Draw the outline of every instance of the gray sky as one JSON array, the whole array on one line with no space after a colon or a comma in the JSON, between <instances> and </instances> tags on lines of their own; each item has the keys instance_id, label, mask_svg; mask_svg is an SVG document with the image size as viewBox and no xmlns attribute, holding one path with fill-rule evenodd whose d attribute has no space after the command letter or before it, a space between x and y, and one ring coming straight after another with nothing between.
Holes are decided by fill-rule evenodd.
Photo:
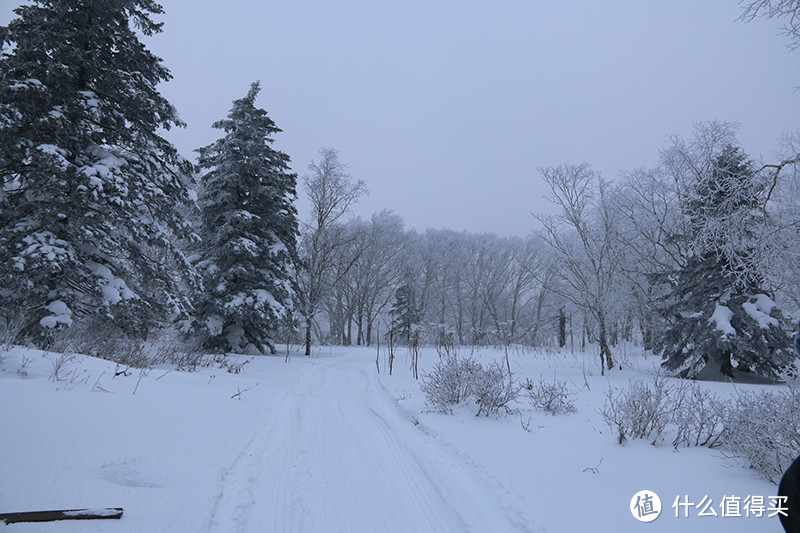
<instances>
[{"instance_id":1,"label":"gray sky","mask_svg":"<svg viewBox=\"0 0 800 533\"><path fill-rule=\"evenodd\" d=\"M184 156L194 159L192 149L211 142L221 134L209 125L227 114L233 99L244 96L252 80L263 81L259 102L282 130L274 145L289 154L300 176L321 146L336 147L355 178L365 180L371 192L355 209L362 217L385 208L396 211L410 226L422 231L427 227L524 235L535 226L531 213L549 209L537 167L588 161L609 180L634 167L654 165L671 134L690 136L693 122L716 119L741 123L740 142L753 158L773 159L781 134L800 128L800 51L790 52L776 20L735 21L741 12L736 0L552 0L548 2L531 0L277 1L162 0L164 33L145 41L175 76L161 91L178 109L188 128L166 134ZM1 0L0 23L6 24L16 0Z\"/></svg>"}]
</instances>

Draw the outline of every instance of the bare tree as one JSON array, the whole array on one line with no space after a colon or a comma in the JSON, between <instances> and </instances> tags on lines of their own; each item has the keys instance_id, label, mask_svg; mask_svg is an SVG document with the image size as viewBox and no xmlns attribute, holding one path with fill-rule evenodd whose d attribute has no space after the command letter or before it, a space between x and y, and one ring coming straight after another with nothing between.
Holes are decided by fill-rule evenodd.
<instances>
[{"instance_id":1,"label":"bare tree","mask_svg":"<svg viewBox=\"0 0 800 533\"><path fill-rule=\"evenodd\" d=\"M787 172L776 186L772 179L770 214L773 222L778 229L777 240L780 244L772 258L770 282L775 285L781 299L786 298L783 308L800 308L800 155L792 156L800 153L800 130L793 135L787 135L784 141L783 151L784 161L795 159L795 163L786 168Z\"/></svg>"},{"instance_id":2,"label":"bare tree","mask_svg":"<svg viewBox=\"0 0 800 533\"><path fill-rule=\"evenodd\" d=\"M662 166L651 169L637 169L626 174L614 196L615 208L621 218L620 237L626 250L622 267L624 282L631 291L633 306L628 309L638 320L645 349L651 349L653 339L662 323L656 311L657 301L664 296L672 280L671 275L687 263L690 253L689 246L684 236L689 234L689 220L684 216L681 206L686 193L682 177L665 171Z\"/></svg>"},{"instance_id":3,"label":"bare tree","mask_svg":"<svg viewBox=\"0 0 800 533\"><path fill-rule=\"evenodd\" d=\"M622 255L616 218L607 197L607 186L587 164L539 169L551 190L551 200L562 208L559 216L537 216L542 225L541 237L552 247L561 263L555 274L563 283L554 285L553 291L582 308L596 320L598 327L598 339L600 347L601 374L614 366L608 340L607 319L609 310L612 306Z\"/></svg>"},{"instance_id":4,"label":"bare tree","mask_svg":"<svg viewBox=\"0 0 800 533\"><path fill-rule=\"evenodd\" d=\"M407 240L402 219L397 215L387 210L372 216L370 223L369 246L357 263L357 267L362 274L359 278L362 286L359 292L363 303L358 321L359 340L367 345L371 343L372 329L380 313L389 305L402 273L402 258Z\"/></svg>"},{"instance_id":5,"label":"bare tree","mask_svg":"<svg viewBox=\"0 0 800 533\"><path fill-rule=\"evenodd\" d=\"M789 48L796 49L800 48L800 0L742 0L738 3L743 7L743 12L740 19L746 22L748 22L759 16L767 18L788 19L783 28L783 32L790 40Z\"/></svg>"},{"instance_id":6,"label":"bare tree","mask_svg":"<svg viewBox=\"0 0 800 533\"><path fill-rule=\"evenodd\" d=\"M301 311L305 320L305 354L310 356L313 323L319 304L341 277L347 274L349 268L339 269L335 274L332 269L338 248L348 244L339 222L361 196L367 193L366 185L362 180L354 181L349 174L345 165L340 162L338 152L331 148L323 148L319 151L320 161L309 164L309 173L303 176L304 188L311 203L311 220L303 226L303 235L301 245L301 259L304 267L299 277Z\"/></svg>"},{"instance_id":7,"label":"bare tree","mask_svg":"<svg viewBox=\"0 0 800 533\"><path fill-rule=\"evenodd\" d=\"M334 271L342 273L324 301L331 328L331 337L349 345L353 342L352 328L356 326L355 343L370 345L372 341L372 330L378 317L389 305L399 282L402 270L404 249L408 240L401 217L389 211L383 211L373 215L368 222L357 217L344 225L351 237L349 245L344 247L334 266Z\"/></svg>"}]
</instances>

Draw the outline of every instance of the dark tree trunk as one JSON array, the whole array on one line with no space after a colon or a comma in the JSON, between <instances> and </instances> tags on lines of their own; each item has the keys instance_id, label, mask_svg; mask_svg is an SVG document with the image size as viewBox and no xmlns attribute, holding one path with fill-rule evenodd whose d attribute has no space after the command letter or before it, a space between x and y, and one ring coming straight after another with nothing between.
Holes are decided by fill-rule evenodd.
<instances>
[{"instance_id":1,"label":"dark tree trunk","mask_svg":"<svg viewBox=\"0 0 800 533\"><path fill-rule=\"evenodd\" d=\"M312 318L309 314L306 319L305 344L305 355L310 357L311 353L312 326Z\"/></svg>"},{"instance_id":2,"label":"dark tree trunk","mask_svg":"<svg viewBox=\"0 0 800 533\"><path fill-rule=\"evenodd\" d=\"M566 344L566 315L563 308L559 310L558 323L558 341L559 347L563 348Z\"/></svg>"},{"instance_id":3,"label":"dark tree trunk","mask_svg":"<svg viewBox=\"0 0 800 533\"><path fill-rule=\"evenodd\" d=\"M601 375L604 375L604 362L609 370L613 367L613 363L611 351L609 347L607 336L608 336L607 329L606 331L605 317L601 315L598 320L599 324L599 337L598 341L600 346L601 372Z\"/></svg>"}]
</instances>

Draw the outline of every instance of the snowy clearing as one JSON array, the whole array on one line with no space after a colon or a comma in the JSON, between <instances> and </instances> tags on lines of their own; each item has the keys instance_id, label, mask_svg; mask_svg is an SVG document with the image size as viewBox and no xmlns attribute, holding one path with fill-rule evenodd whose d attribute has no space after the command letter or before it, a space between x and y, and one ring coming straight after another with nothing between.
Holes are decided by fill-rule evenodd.
<instances>
[{"instance_id":1,"label":"snowy clearing","mask_svg":"<svg viewBox=\"0 0 800 533\"><path fill-rule=\"evenodd\" d=\"M622 387L633 377L649 377L657 361L634 358L624 370L599 377L595 355L511 353L511 366L518 381L564 379L572 389L578 413L556 416L530 409L520 397L518 414L475 418L473 405L457 408L454 416L430 412L408 366L406 350L400 347L392 376L386 373L384 352L381 356L381 375L376 372L374 348L318 348L314 357L255 357L238 376L212 366L191 374L161 368L115 376L115 364L81 355L63 362L56 381L52 375L61 355L16 347L0 354L0 462L0 512L109 507L125 507L122 520L8 525L9 531L260 531L723 531L781 531L776 517L722 516L722 497L764 496L766 506L777 488L745 468L728 462L718 450L651 445L641 440L619 445L597 411L609 386ZM662 515L650 524L639 524L628 509L632 495L646 488L662 497ZM689 517L676 518L672 506L677 496L698 504L706 496L717 516L699 517L700 508L689 508ZM434 350L424 349L419 363L422 375L439 359ZM474 355L484 363L503 357L502 351L484 350ZM729 384L702 384L725 396L735 392Z\"/></svg>"}]
</instances>

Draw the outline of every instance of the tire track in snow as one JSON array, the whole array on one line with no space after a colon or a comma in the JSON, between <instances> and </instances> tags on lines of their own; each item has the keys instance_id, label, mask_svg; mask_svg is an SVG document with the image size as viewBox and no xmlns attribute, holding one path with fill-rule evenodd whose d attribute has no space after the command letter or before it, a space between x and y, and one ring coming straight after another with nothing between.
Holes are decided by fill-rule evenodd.
<instances>
[{"instance_id":1,"label":"tire track in snow","mask_svg":"<svg viewBox=\"0 0 800 533\"><path fill-rule=\"evenodd\" d=\"M525 530L534 528L518 520L510 521L499 502L476 476L463 472L470 467L433 439L416 430L398 413L390 398L374 377L345 357L313 361L295 388L279 397L265 424L253 437L224 475L220 494L211 523L211 531L446 531Z\"/></svg>"},{"instance_id":2,"label":"tire track in snow","mask_svg":"<svg viewBox=\"0 0 800 533\"><path fill-rule=\"evenodd\" d=\"M276 488L272 493L272 508L277 509L275 515L287 520L277 525L279 531L289 524L293 513L290 508L291 503L286 497L286 490L280 490L289 474L287 465L295 448L300 429L300 419L295 391L287 391L273 399L275 405L269 413L266 423L259 428L231 465L223 473L220 492L213 511L209 526L209 532L242 532L251 531L249 526L252 509L256 504L261 505L263 494L261 487L264 481L261 477L265 474L274 475L279 482L272 485ZM301 379L296 389L303 389L309 387L304 382L313 374L308 374ZM265 463L272 463L274 467L265 469Z\"/></svg>"},{"instance_id":3,"label":"tire track in snow","mask_svg":"<svg viewBox=\"0 0 800 533\"><path fill-rule=\"evenodd\" d=\"M511 493L498 479L451 446L444 446L437 435L420 426L414 431L397 431L391 433L402 438L402 446L411 451L416 451L415 457L422 470L439 490L448 507L457 512L467 531L544 531L528 514L526 509L518 508L508 503L508 499L498 495ZM370 373L362 368L361 373L365 382L370 385L372 402L368 405L372 415L381 418L387 428L407 426L413 419L403 415L392 397L375 374ZM502 450L502 444L498 443L498 451Z\"/></svg>"},{"instance_id":4,"label":"tire track in snow","mask_svg":"<svg viewBox=\"0 0 800 533\"><path fill-rule=\"evenodd\" d=\"M335 378L337 389L349 391L347 395L340 395L325 411L320 421L325 429L319 434L317 456L323 462L334 465L327 480L334 494L346 496L325 499L327 527L339 531L370 529L384 531L398 530L431 531L464 530L466 526L447 507L436 487L410 453L397 443L388 424L370 408L371 398L362 375L328 367L328 379ZM317 523L323 529L326 524Z\"/></svg>"}]
</instances>

